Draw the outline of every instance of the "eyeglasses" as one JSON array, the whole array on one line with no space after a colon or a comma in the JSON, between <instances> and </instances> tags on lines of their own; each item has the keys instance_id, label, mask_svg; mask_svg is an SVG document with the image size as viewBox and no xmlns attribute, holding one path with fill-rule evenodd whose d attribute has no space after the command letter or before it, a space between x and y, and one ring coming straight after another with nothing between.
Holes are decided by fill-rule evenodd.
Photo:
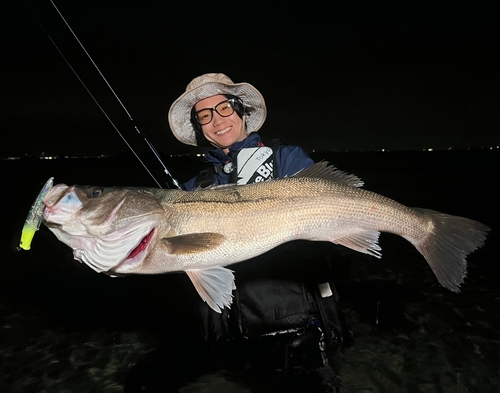
<instances>
[{"instance_id":1,"label":"eyeglasses","mask_svg":"<svg viewBox=\"0 0 500 393\"><path fill-rule=\"evenodd\" d=\"M234 113L234 99L230 99L226 100L219 103L212 108L205 108L200 110L195 113L195 118L197 122L201 125L205 125L211 122L213 118L213 111L217 112L221 117L228 117Z\"/></svg>"}]
</instances>

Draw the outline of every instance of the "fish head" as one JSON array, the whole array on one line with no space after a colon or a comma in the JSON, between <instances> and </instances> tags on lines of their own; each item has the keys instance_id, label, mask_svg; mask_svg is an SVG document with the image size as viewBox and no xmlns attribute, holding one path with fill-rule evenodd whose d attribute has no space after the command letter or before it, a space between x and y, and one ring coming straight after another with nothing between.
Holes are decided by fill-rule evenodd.
<instances>
[{"instance_id":1,"label":"fish head","mask_svg":"<svg viewBox=\"0 0 500 393\"><path fill-rule=\"evenodd\" d=\"M56 236L59 240L73 249L75 259L86 264L98 272L103 272L113 275L113 269L118 266L136 265L144 260L157 241L159 225L168 225L161 221L164 213L160 203L153 190L146 189L88 186L68 186L64 184L58 184L44 197L44 223Z\"/></svg>"}]
</instances>

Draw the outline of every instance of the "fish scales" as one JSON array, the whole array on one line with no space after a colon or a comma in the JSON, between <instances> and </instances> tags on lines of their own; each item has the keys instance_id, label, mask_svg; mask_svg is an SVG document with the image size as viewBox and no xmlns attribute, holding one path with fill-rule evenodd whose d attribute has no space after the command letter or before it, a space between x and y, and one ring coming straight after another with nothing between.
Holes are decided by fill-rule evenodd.
<instances>
[{"instance_id":1,"label":"fish scales","mask_svg":"<svg viewBox=\"0 0 500 393\"><path fill-rule=\"evenodd\" d=\"M426 259L439 282L451 291L458 291L467 273L466 256L483 245L489 228L477 221L424 209L410 208L382 195L361 188L361 179L320 163L295 176L242 186L231 185L192 191L75 186L57 185L45 197L44 219L46 224L62 242L73 248L75 258L97 271L111 275L152 274L180 271L187 273L201 297L216 311L230 306L235 285L233 273L224 266L250 259L286 242L297 239L332 242L380 258L381 254L378 239L381 232L389 232L406 238Z\"/></svg>"},{"instance_id":2,"label":"fish scales","mask_svg":"<svg viewBox=\"0 0 500 393\"><path fill-rule=\"evenodd\" d=\"M221 194L227 191L223 188L199 192L181 193L172 201L163 202L166 211L171 211L175 214L190 214L192 220L179 230L183 233L190 230L193 223L200 226L221 225L225 222L228 231L238 232L238 226L228 226L226 222L234 222L244 225L247 235L252 236L269 235L264 231L269 225L269 219L274 216L273 226L279 225L279 231L271 231L281 238L290 240L301 235L311 236L314 231L319 233L315 237L319 240L331 241L339 236L361 228L366 228L420 238L429 232L428 227L433 224L430 219L422 213L409 208L381 195L361 189L317 179L301 178L299 182L290 177L259 185L255 184L237 188L226 195L227 200L221 200ZM238 210L234 209L233 203L238 203Z\"/></svg>"}]
</instances>

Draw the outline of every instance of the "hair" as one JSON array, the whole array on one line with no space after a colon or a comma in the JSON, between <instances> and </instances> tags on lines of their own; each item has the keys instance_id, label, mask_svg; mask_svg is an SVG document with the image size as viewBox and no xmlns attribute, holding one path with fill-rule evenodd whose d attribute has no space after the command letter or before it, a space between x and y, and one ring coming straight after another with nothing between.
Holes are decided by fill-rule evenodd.
<instances>
[{"instance_id":1,"label":"hair","mask_svg":"<svg viewBox=\"0 0 500 393\"><path fill-rule=\"evenodd\" d=\"M191 110L190 117L191 123L195 131L196 141L198 146L213 146L205 137L202 130L202 126L197 122L195 115L196 113L194 105ZM243 118L244 115L248 115L254 111L254 108L245 106L241 98L230 94L221 94L228 99L233 99L234 101L233 107L235 111L240 118ZM246 130L246 123L245 128Z\"/></svg>"}]
</instances>

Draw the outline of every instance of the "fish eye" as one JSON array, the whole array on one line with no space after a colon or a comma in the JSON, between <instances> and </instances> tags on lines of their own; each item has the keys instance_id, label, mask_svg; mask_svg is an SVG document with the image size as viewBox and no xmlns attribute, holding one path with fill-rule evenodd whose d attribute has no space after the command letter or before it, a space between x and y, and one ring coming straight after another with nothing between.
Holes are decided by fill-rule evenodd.
<instances>
[{"instance_id":1,"label":"fish eye","mask_svg":"<svg viewBox=\"0 0 500 393\"><path fill-rule=\"evenodd\" d=\"M97 198L102 195L103 192L102 189L98 188L95 189L90 192L90 197L93 198Z\"/></svg>"}]
</instances>

